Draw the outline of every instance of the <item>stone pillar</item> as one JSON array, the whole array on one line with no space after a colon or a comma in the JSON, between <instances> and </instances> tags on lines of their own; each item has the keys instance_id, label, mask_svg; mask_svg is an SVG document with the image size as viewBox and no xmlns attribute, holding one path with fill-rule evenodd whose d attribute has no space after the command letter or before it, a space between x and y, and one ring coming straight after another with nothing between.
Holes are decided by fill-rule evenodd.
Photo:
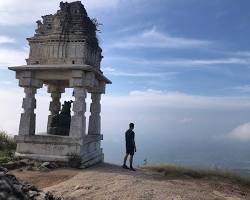
<instances>
[{"instance_id":1,"label":"stone pillar","mask_svg":"<svg viewBox=\"0 0 250 200\"><path fill-rule=\"evenodd\" d=\"M23 99L22 107L24 110L24 111L21 115L20 123L19 128L19 135L35 135L36 113L35 115L34 110L36 107L36 102L35 95L37 90L36 88L28 87L24 87L25 96Z\"/></svg>"},{"instance_id":2,"label":"stone pillar","mask_svg":"<svg viewBox=\"0 0 250 200\"><path fill-rule=\"evenodd\" d=\"M92 102L90 106L90 110L91 114L89 118L89 121L88 134L96 135L100 134L101 130L101 115L100 117L101 107L100 101L101 99L101 94L99 93L92 93L91 96Z\"/></svg>"},{"instance_id":3,"label":"stone pillar","mask_svg":"<svg viewBox=\"0 0 250 200\"><path fill-rule=\"evenodd\" d=\"M21 71L23 72L19 72L18 76L19 80L19 86L24 88L25 96L23 99L22 107L24 111L21 115L20 123L19 128L19 135L34 135L35 133L36 116L34 112L34 111L36 107L36 102L35 95L37 91L37 88L41 88L43 84L42 81L33 78L33 75L31 71Z\"/></svg>"},{"instance_id":4,"label":"stone pillar","mask_svg":"<svg viewBox=\"0 0 250 200\"><path fill-rule=\"evenodd\" d=\"M61 96L61 93L64 93L65 89L63 88L57 87L59 86L49 85L48 88L48 93L51 93L52 102L51 100L49 108L50 114L48 117L47 129L47 133L50 126L53 115L55 115L59 113L61 106L60 100Z\"/></svg>"},{"instance_id":5,"label":"stone pillar","mask_svg":"<svg viewBox=\"0 0 250 200\"><path fill-rule=\"evenodd\" d=\"M74 137L84 137L86 134L86 119L85 115L86 109L86 101L85 103L86 95L86 89L83 87L74 87L74 90L73 95L75 98L75 100L73 104L73 110L74 114L71 119L70 131L69 136Z\"/></svg>"}]
</instances>

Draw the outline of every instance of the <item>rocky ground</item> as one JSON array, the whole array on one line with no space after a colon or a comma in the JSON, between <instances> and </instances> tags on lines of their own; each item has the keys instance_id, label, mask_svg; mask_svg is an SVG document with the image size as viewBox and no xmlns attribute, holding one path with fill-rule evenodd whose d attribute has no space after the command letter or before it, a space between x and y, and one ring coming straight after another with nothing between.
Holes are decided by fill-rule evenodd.
<instances>
[{"instance_id":1,"label":"rocky ground","mask_svg":"<svg viewBox=\"0 0 250 200\"><path fill-rule=\"evenodd\" d=\"M65 169L61 168L48 171L39 171L15 170L11 172L20 180L28 182L36 186L46 192L48 191L57 196L61 196L66 200L119 200L149 200L153 199L160 200L250 200L250 188L244 186L236 185L226 181L218 180L194 179L186 177L178 178L167 178L161 174L140 169L135 172L123 169L118 166L107 164L101 164L91 168L82 170Z\"/></svg>"},{"instance_id":2,"label":"rocky ground","mask_svg":"<svg viewBox=\"0 0 250 200\"><path fill-rule=\"evenodd\" d=\"M54 196L53 194L49 192L45 192L39 189L35 186L27 182L21 181L19 181L13 173L9 173L8 169L1 166L0 167L0 200L62 200L62 198ZM42 163L39 169L44 169L46 168L48 170L53 168L47 168L49 167L53 167L51 163ZM9 168L14 168L14 167L13 163L9 163L5 165L11 167ZM27 168L25 169L30 169L31 166L27 165L29 163L25 163L25 164ZM24 171L21 169L19 169L19 171ZM54 165L53 165L54 168L56 166ZM28 173L28 171L25 172Z\"/></svg>"}]
</instances>

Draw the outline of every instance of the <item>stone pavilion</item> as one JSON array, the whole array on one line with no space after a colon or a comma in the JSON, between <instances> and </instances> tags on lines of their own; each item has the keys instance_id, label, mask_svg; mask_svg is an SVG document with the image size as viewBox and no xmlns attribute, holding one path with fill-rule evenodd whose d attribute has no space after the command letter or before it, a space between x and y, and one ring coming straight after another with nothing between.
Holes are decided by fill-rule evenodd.
<instances>
[{"instance_id":1,"label":"stone pavilion","mask_svg":"<svg viewBox=\"0 0 250 200\"><path fill-rule=\"evenodd\" d=\"M102 59L102 49L100 48L96 34L98 27L97 20L89 18L84 7L80 1L70 3L60 3L60 9L54 14L42 16L42 21L37 20L37 28L33 37L27 39L30 47L29 58L26 59L27 65L10 67L9 69L15 71L16 77L19 81L19 86L24 88L25 97L22 104L23 112L21 116L18 135L15 138L17 142L16 156L47 161L68 161L69 157L73 155L77 155L81 157L82 165L86 167L103 161L104 157L101 146L101 141L103 137L101 133L101 106L100 102L101 98L101 94L105 93L105 85L112 82L104 76L100 68L100 64ZM51 101L49 107L50 113L48 117L47 133L42 135L35 135L36 119L35 109L36 107L36 99L35 95L38 89L42 87L46 85L51 96ZM61 94L65 92L65 88L73 88L73 101L67 102L66 101L62 107L60 102ZM87 134L85 113L86 111L86 104L85 100L88 92L91 96L90 114ZM73 105L71 115L71 102Z\"/></svg>"}]
</instances>

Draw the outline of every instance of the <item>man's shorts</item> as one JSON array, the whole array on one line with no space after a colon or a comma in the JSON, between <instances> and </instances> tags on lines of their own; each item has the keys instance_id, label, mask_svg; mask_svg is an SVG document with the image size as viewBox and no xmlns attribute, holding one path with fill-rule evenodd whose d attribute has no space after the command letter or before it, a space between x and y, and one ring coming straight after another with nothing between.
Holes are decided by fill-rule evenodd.
<instances>
[{"instance_id":1,"label":"man's shorts","mask_svg":"<svg viewBox=\"0 0 250 200\"><path fill-rule=\"evenodd\" d=\"M126 148L126 153L132 156L133 156L135 151L134 148Z\"/></svg>"}]
</instances>

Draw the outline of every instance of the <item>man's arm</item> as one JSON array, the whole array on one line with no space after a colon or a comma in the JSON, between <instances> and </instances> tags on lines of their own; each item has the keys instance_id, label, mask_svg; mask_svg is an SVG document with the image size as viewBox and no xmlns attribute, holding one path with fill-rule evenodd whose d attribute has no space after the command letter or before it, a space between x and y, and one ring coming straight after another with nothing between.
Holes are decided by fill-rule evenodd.
<instances>
[{"instance_id":1,"label":"man's arm","mask_svg":"<svg viewBox=\"0 0 250 200\"><path fill-rule=\"evenodd\" d=\"M133 144L135 152L136 152L136 148L135 139L135 133L133 131L133 136L132 141L133 139Z\"/></svg>"}]
</instances>

